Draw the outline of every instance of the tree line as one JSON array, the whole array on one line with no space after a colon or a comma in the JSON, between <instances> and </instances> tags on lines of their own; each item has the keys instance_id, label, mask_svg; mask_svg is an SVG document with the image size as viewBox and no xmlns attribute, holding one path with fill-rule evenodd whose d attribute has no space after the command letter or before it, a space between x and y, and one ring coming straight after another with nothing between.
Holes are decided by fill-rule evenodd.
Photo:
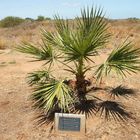
<instances>
[{"instance_id":1,"label":"tree line","mask_svg":"<svg viewBox=\"0 0 140 140\"><path fill-rule=\"evenodd\" d=\"M0 27L4 27L2 28L9 27L13 27L19 25L24 22L28 21L33 22L34 21L38 21L51 20L51 18L42 16L39 16L35 19L27 17L28 18L24 18L12 16L8 16L0 20Z\"/></svg>"}]
</instances>

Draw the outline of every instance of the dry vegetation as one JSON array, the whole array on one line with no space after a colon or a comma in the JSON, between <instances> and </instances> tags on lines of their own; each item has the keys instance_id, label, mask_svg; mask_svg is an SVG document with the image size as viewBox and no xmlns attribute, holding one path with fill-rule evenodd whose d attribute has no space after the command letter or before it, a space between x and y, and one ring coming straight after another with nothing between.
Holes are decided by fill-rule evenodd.
<instances>
[{"instance_id":1,"label":"dry vegetation","mask_svg":"<svg viewBox=\"0 0 140 140\"><path fill-rule=\"evenodd\" d=\"M140 140L140 92L139 87L140 83L139 78L140 78L140 74L133 75L128 79L124 81L122 80L116 79L112 76L111 78L107 80L107 86L115 87L121 85L123 85L136 90L136 95L130 98L129 97L117 97L118 101L120 101L124 103L127 109L133 113L134 119L121 124L114 121L106 121L98 116L91 116L94 118L87 118L87 129L86 136L83 137L79 136L59 135L59 136L54 133L49 134L50 126L46 126L46 125L39 127L35 124L34 117L35 115L31 108L30 104L30 100L28 98L31 92L31 90L28 86L25 79L27 73L32 71L40 67L40 63L38 62L29 63L30 58L27 58L27 56L13 51L13 49L16 45L22 41L32 41L36 43L40 42L40 28L43 27L49 30L53 31L52 20L48 21L24 23L18 26L10 28L0 28L0 50L0 69L0 78L1 76L0 85L0 140L55 140L53 139L63 140L118 140L122 139L127 140ZM110 49L116 45L127 37L131 37L129 39L135 42L136 47L140 47L140 21L135 21L128 19L130 20L110 20L109 25L111 26L109 31L114 34L113 35L111 42L107 47L102 58L96 58L98 62L103 61L106 57ZM60 71L56 66L57 75ZM102 98L102 92L98 95ZM108 96L105 98L109 98Z\"/></svg>"},{"instance_id":2,"label":"dry vegetation","mask_svg":"<svg viewBox=\"0 0 140 140\"><path fill-rule=\"evenodd\" d=\"M44 28L51 31L55 31L54 30L52 25L54 21L52 20L48 20L44 21L36 21L30 22L32 21L21 23L23 24L14 27L8 28L0 28L0 47L1 49L8 48L12 49L14 46L22 41L30 41L36 43L40 42L40 28ZM109 20L108 22L110 27L109 30L113 35L112 39L110 44L108 44L108 47L112 47L119 41L126 39L127 37L135 43L136 47L139 47L140 39L140 20L127 19L125 20Z\"/></svg>"}]
</instances>

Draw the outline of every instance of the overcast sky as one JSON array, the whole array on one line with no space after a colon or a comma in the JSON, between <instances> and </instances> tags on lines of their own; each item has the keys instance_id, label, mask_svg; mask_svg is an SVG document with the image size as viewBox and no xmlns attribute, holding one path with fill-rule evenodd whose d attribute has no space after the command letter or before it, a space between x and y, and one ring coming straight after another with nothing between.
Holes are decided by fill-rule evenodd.
<instances>
[{"instance_id":1,"label":"overcast sky","mask_svg":"<svg viewBox=\"0 0 140 140\"><path fill-rule=\"evenodd\" d=\"M106 14L105 14L107 18L111 18L116 19L133 17L140 18L140 0L0 0L0 19L1 19L7 16L17 16L25 18L26 17L36 18L38 15L42 15L46 17L50 17L52 18L55 14L59 14L59 15L64 17L65 18L72 18L80 14L80 9L86 6L96 5L101 6L103 7Z\"/></svg>"}]
</instances>

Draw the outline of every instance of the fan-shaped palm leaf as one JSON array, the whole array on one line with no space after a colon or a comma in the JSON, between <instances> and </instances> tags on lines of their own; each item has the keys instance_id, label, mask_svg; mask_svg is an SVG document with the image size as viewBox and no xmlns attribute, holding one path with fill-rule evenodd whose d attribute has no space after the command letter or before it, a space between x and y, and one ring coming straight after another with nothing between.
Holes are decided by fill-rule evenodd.
<instances>
[{"instance_id":1,"label":"fan-shaped palm leaf","mask_svg":"<svg viewBox=\"0 0 140 140\"><path fill-rule=\"evenodd\" d=\"M52 79L52 78L47 70L40 70L36 71L29 73L27 78L28 80L28 84L31 85L37 84L40 83L46 83L50 80Z\"/></svg>"},{"instance_id":2,"label":"fan-shaped palm leaf","mask_svg":"<svg viewBox=\"0 0 140 140\"><path fill-rule=\"evenodd\" d=\"M94 11L93 7L90 11L87 7L87 10L82 10L81 13L82 18L77 18L76 22L74 23L70 22L72 23L69 24L69 21L62 19L58 16L55 16L55 20L56 34L47 32L48 31L43 31L43 36L45 37L46 41L48 41L50 45L54 46L58 46L63 52L65 54L65 59L68 61L79 61L79 59L83 58L86 60L90 60L89 57L90 56L97 55L97 49L98 49L106 44L110 36L110 34L106 32L108 28L107 24L104 18L102 10L99 8L97 11L96 7ZM70 26L70 24L71 24L73 25Z\"/></svg>"},{"instance_id":3,"label":"fan-shaped palm leaf","mask_svg":"<svg viewBox=\"0 0 140 140\"><path fill-rule=\"evenodd\" d=\"M125 74L137 73L135 72L140 71L140 57L139 59L140 53L140 49L138 48L134 48L132 44L131 43L131 42L126 43L126 41L125 41L122 46L121 46L114 50L112 52L109 56L104 64L100 65L95 74L97 75L97 79L99 79L104 76L106 76L112 71L116 72L116 74L123 76L121 77L126 77L127 75Z\"/></svg>"},{"instance_id":4,"label":"fan-shaped palm leaf","mask_svg":"<svg viewBox=\"0 0 140 140\"><path fill-rule=\"evenodd\" d=\"M41 40L43 41L43 46L42 44L40 48L37 46L28 42L21 42L23 43L19 45L16 49L17 51L28 54L32 55L35 60L37 61L41 61L46 60L48 64L49 63L51 64L54 60L56 56L51 46L49 46L45 40Z\"/></svg>"},{"instance_id":5,"label":"fan-shaped palm leaf","mask_svg":"<svg viewBox=\"0 0 140 140\"><path fill-rule=\"evenodd\" d=\"M72 91L64 82L65 81L59 81L53 80L48 83L42 85L38 85L35 89L34 93L32 95L32 99L36 102L34 103L35 107L45 109L47 111L51 110L53 108L57 105L58 105L58 107L65 111L68 111L70 107L74 102L74 95Z\"/></svg>"}]
</instances>

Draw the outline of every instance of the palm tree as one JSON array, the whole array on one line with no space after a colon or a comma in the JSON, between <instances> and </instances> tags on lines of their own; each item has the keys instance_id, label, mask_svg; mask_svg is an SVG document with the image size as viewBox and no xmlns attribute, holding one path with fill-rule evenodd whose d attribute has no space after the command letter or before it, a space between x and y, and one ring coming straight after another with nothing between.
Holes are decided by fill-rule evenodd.
<instances>
[{"instance_id":1,"label":"palm tree","mask_svg":"<svg viewBox=\"0 0 140 140\"><path fill-rule=\"evenodd\" d=\"M54 26L56 31L55 33L42 29L42 46L37 46L28 42L24 42L16 49L21 52L32 55L35 61L44 61L45 69L33 72L29 74L29 84L34 86L34 91L31 96L34 102L34 106L39 109L48 114L52 112L57 112L58 110L62 112L70 112L75 109L76 105L79 104L83 105L89 101L92 107L92 100L87 98L88 91L91 89L87 89L90 84L90 80L86 79L86 74L91 71L94 72L95 68L94 56L100 55L100 50L105 47L109 40L111 35L108 32L108 25L103 15L103 10L100 8L93 8L86 8L81 11L81 17L77 17L74 21L65 20L59 17L60 16L55 16ZM108 76L111 72L115 72L118 75L125 77L129 75L127 74L135 73L140 70L140 49L134 48L130 41L129 43L127 39L123 44L114 49L103 64L99 65L94 74L97 81L101 81L103 77ZM60 63L65 67L64 70L71 73L76 77L72 80L68 79L60 79L52 75L51 71L54 67L54 63ZM103 105L105 105L101 112L105 109L108 111L106 107L110 101L102 101L104 102L97 104L101 106L95 110L99 111ZM119 106L115 103L111 101L112 105L112 109L114 112L114 108ZM117 111L116 115L121 118L119 113ZM87 62L90 62L90 67ZM99 99L94 96L96 99Z\"/></svg>"}]
</instances>

